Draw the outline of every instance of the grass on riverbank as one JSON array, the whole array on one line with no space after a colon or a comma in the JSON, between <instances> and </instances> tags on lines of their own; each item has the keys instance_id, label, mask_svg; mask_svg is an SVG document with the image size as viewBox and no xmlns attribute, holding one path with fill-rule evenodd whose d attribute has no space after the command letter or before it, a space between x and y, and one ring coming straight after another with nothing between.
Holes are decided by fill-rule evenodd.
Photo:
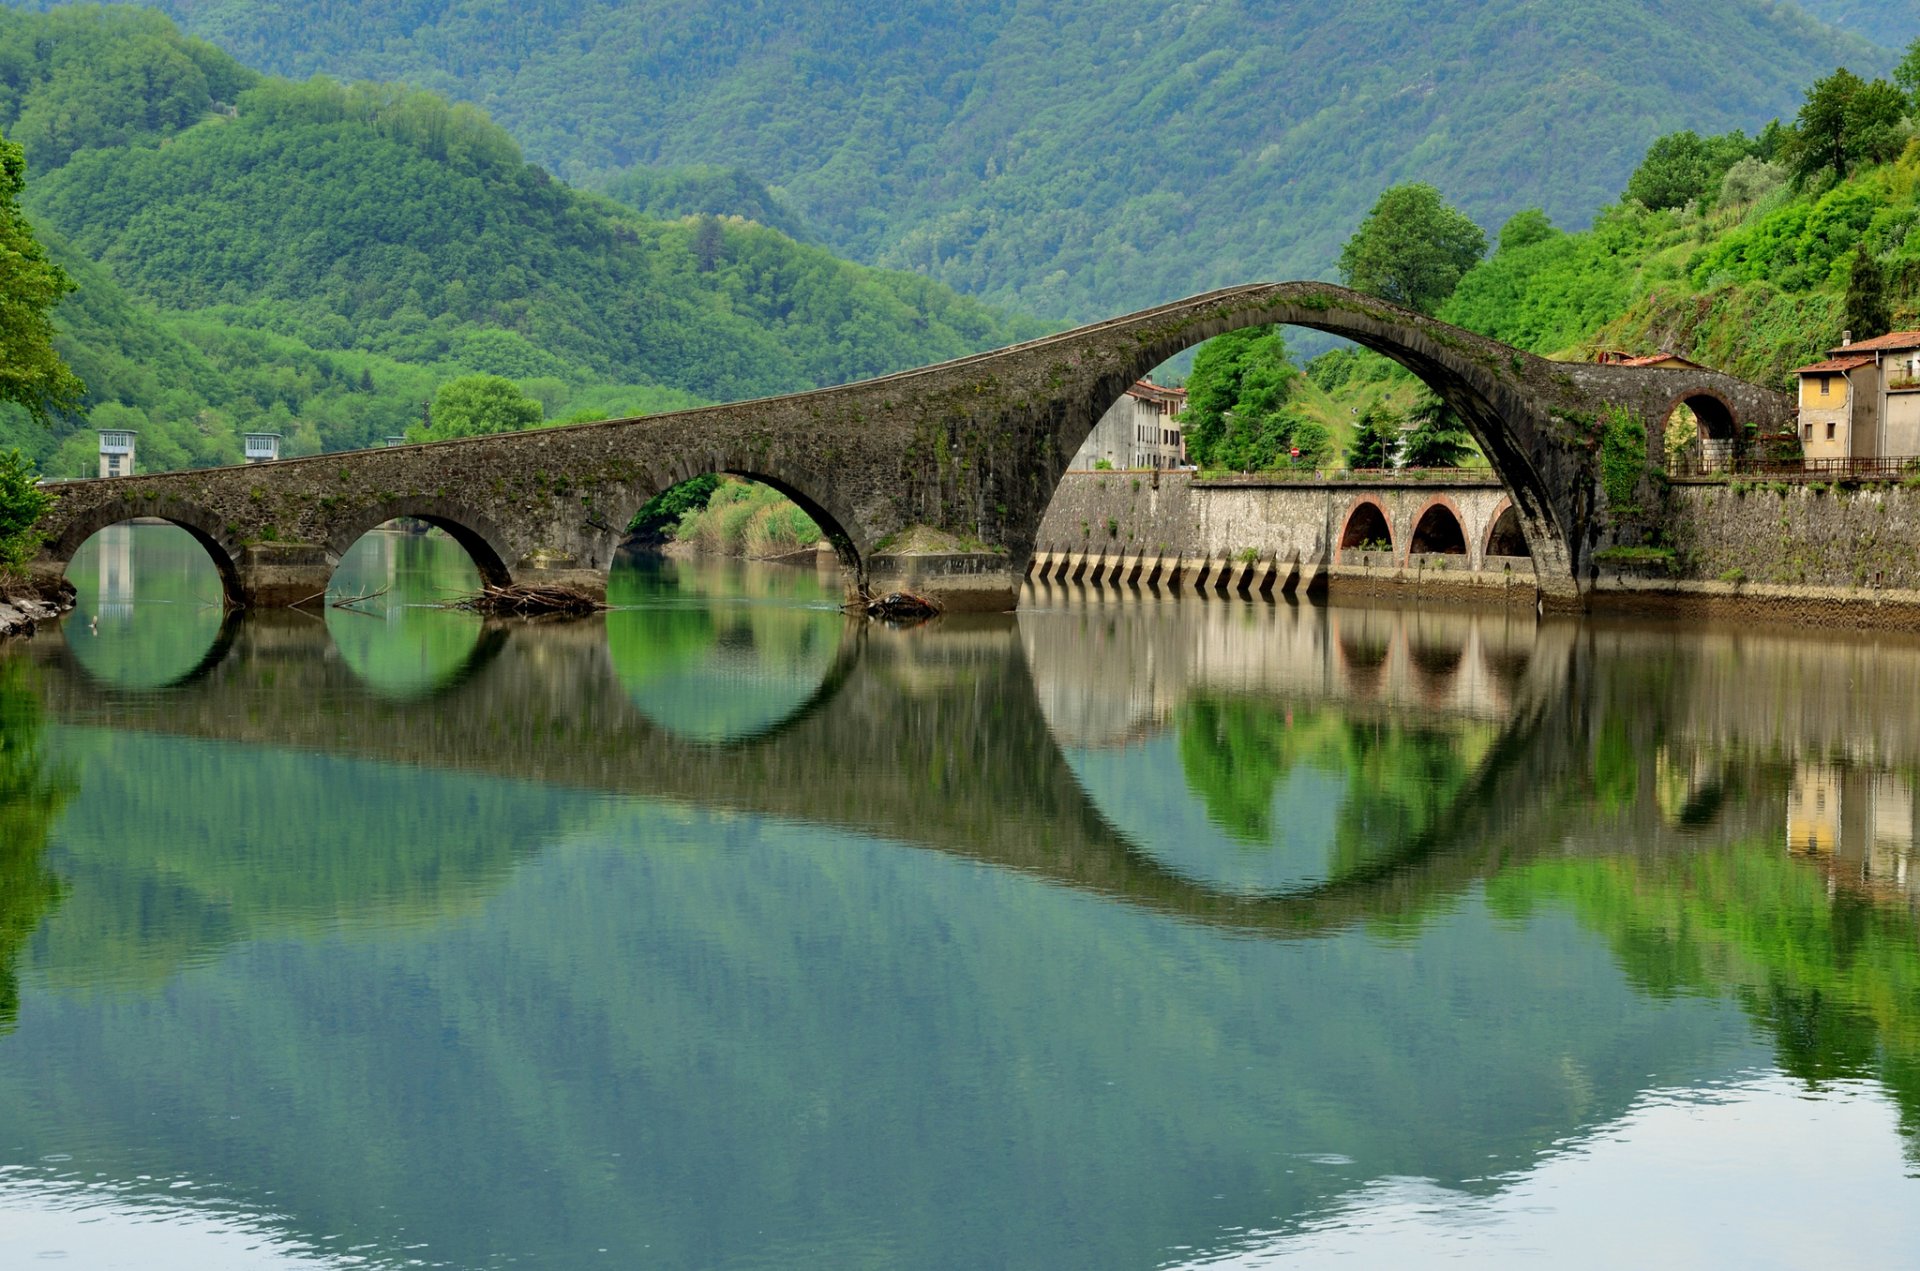
<instances>
[{"instance_id":1,"label":"grass on riverbank","mask_svg":"<svg viewBox=\"0 0 1920 1271\"><path fill-rule=\"evenodd\" d=\"M684 513L673 536L679 542L707 554L752 557L779 556L817 545L824 536L818 525L800 508L772 487L736 478L723 478L703 506Z\"/></svg>"}]
</instances>

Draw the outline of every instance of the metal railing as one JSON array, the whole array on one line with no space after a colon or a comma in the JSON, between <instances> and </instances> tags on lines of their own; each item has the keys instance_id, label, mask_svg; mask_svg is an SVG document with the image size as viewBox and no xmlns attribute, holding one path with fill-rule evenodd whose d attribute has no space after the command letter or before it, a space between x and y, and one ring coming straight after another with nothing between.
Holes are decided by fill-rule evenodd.
<instances>
[{"instance_id":1,"label":"metal railing","mask_svg":"<svg viewBox=\"0 0 1920 1271\"><path fill-rule=\"evenodd\" d=\"M1675 478L1747 477L1778 481L1837 481L1899 480L1920 475L1920 455L1877 458L1809 458L1782 460L1748 458L1716 461L1690 456L1673 464L1668 471Z\"/></svg>"}]
</instances>

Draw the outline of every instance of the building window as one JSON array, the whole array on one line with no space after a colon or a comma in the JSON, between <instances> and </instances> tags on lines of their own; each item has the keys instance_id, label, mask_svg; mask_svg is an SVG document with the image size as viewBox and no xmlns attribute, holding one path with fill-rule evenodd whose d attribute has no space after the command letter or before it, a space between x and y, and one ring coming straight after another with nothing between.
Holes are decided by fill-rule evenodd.
<instances>
[{"instance_id":1,"label":"building window","mask_svg":"<svg viewBox=\"0 0 1920 1271\"><path fill-rule=\"evenodd\" d=\"M1813 437L1813 424L1810 422L1805 424L1803 428L1805 441L1811 441Z\"/></svg>"},{"instance_id":2,"label":"building window","mask_svg":"<svg viewBox=\"0 0 1920 1271\"><path fill-rule=\"evenodd\" d=\"M1828 421L1826 425L1826 439L1830 441L1835 439L1836 435L1836 425L1835 421Z\"/></svg>"},{"instance_id":3,"label":"building window","mask_svg":"<svg viewBox=\"0 0 1920 1271\"><path fill-rule=\"evenodd\" d=\"M1819 378L1819 389L1820 395L1824 397L1830 395L1831 376L1822 374Z\"/></svg>"}]
</instances>

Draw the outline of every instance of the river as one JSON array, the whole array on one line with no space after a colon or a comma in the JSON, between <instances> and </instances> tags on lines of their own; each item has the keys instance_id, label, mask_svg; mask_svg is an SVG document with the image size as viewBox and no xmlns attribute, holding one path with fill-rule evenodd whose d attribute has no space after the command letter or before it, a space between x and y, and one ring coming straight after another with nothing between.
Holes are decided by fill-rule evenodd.
<instances>
[{"instance_id":1,"label":"river","mask_svg":"<svg viewBox=\"0 0 1920 1271\"><path fill-rule=\"evenodd\" d=\"M81 604L60 628L0 650L0 1267L57 1257L83 1267L1185 1268L1460 1263L1616 1267L1908 1265L1920 1245L1920 641L1411 610L1030 589L1020 613L896 630L843 618L831 575L738 563L622 561L600 620L503 626L431 604L476 585L460 549L440 536L370 534L344 564L325 612L225 616L210 564L179 530L135 525L98 535L72 567Z\"/></svg>"}]
</instances>

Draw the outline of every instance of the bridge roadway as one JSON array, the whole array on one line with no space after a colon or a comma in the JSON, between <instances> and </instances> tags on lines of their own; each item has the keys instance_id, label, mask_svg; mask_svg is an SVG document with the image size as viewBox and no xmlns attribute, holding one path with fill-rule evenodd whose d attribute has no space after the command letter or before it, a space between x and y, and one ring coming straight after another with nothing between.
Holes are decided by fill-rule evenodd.
<instances>
[{"instance_id":1,"label":"bridge roadway","mask_svg":"<svg viewBox=\"0 0 1920 1271\"><path fill-rule=\"evenodd\" d=\"M433 522L459 539L490 583L560 581L601 589L626 525L645 501L678 482L710 472L730 472L772 484L799 502L828 530L852 589L906 584L937 595L953 610L1014 608L1054 488L1093 424L1132 383L1172 356L1222 332L1270 322L1308 327L1350 339L1407 365L1463 416L1505 486L1532 554L1538 590L1556 606L1576 606L1593 579L1595 551L1639 542L1648 529L1638 513L1613 515L1597 478L1597 451L1607 420L1634 419L1645 425L1650 466L1663 454L1665 421L1680 403L1691 405L1709 435L1731 437L1739 427L1783 428L1793 417L1789 400L1730 376L1704 371L1555 363L1356 292L1317 282L1233 287L1021 345L858 384L694 411L260 465L57 484L36 574L53 581L93 532L131 517L161 517L187 528L209 551L236 606L293 605L322 593L339 558L368 530L403 515ZM933 557L890 554L894 541L917 525L949 535L957 550ZM1652 508L1659 502L1649 474L1633 503Z\"/></svg>"},{"instance_id":2,"label":"bridge roadway","mask_svg":"<svg viewBox=\"0 0 1920 1271\"><path fill-rule=\"evenodd\" d=\"M1723 779L1728 758L1797 754L1800 727L1823 756L1837 736L1871 736L1872 761L1920 771L1920 728L1893 706L1872 707L1854 732L1783 710L1820 648L1741 644L1676 658L1669 642L1628 629L1600 638L1567 623L1543 625L1511 687L1500 735L1464 791L1429 830L1318 886L1278 897L1251 897L1211 888L1173 871L1118 829L1082 791L1044 704L1069 698L1078 657L1058 658L1046 637L1023 644L1012 620L982 618L904 634L854 625L814 698L767 734L726 746L688 742L655 725L619 690L598 623L562 629L495 628L481 641L469 670L432 698L398 702L369 692L328 648L324 626L306 619L257 614L232 624L229 645L184 684L157 694L120 694L93 681L56 634L10 652L38 662L37 682L54 719L260 746L286 747L738 809L952 853L1191 920L1280 937L1308 937L1367 921L1408 917L1537 852L1677 850L1700 845L1703 827L1678 824L1656 793L1656 753L1708 786ZM1636 799L1596 821L1588 788L1609 721L1640 762ZM1339 641L1320 641L1328 691L1351 716L1449 716L1453 707L1388 694L1370 702L1348 699L1336 681ZM1719 814L1710 833L1731 839L1782 834L1779 801L1751 800ZM1710 706L1727 684L1710 678L1732 676L1754 704L1727 715ZM1867 653L1841 654L1832 674L1889 669ZM1920 662L1911 652L1896 674L1908 685ZM1390 642L1434 640L1402 629ZM1616 641L1609 657L1594 657L1600 639Z\"/></svg>"}]
</instances>

